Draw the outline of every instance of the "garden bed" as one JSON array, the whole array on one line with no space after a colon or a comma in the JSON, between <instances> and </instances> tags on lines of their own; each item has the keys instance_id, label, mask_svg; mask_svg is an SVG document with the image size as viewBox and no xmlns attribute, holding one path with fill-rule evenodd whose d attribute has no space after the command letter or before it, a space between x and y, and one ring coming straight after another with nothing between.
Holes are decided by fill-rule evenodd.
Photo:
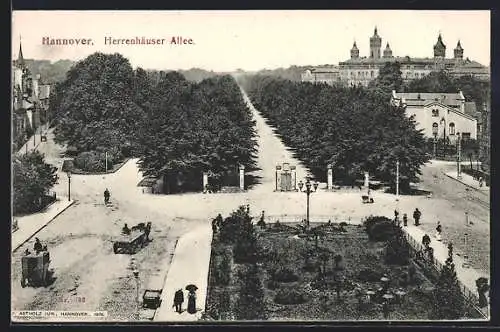
<instances>
[{"instance_id":1,"label":"garden bed","mask_svg":"<svg viewBox=\"0 0 500 332\"><path fill-rule=\"evenodd\" d=\"M396 320L422 320L429 319L429 311L432 307L432 293L433 285L417 267L411 282L402 279L403 275L407 276L409 266L387 265L384 261L385 243L370 241L364 227L351 225L333 225L332 231L324 232L320 238L298 236L295 227L280 227L279 231L273 230L272 224L264 229L256 228L257 244L259 251L256 265L264 294L262 306L267 320L375 320L384 319L381 301L377 301L373 296L368 302L366 292L371 289L376 292L382 285L380 279L384 274L389 278L389 291L395 291L401 287L406 293L400 303L391 299L389 318ZM237 311L238 285L245 284L245 274L237 273L248 268L243 264L235 264L232 259L227 270L230 275L228 283L220 282L222 256L232 258L230 245L222 244L215 235L213 244L207 302L207 310L213 319L233 320ZM318 269L325 270L322 281L324 286L319 286ZM337 283L342 285L337 294ZM338 254L341 258L335 263L335 258Z\"/></svg>"}]
</instances>

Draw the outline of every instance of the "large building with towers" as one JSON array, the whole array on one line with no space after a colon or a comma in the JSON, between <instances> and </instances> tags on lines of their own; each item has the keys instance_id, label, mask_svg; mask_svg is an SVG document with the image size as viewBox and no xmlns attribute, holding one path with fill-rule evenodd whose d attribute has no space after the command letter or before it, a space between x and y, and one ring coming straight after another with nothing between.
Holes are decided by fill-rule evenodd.
<instances>
[{"instance_id":1,"label":"large building with towers","mask_svg":"<svg viewBox=\"0 0 500 332\"><path fill-rule=\"evenodd\" d=\"M323 70L309 69L302 74L302 81L315 82L321 82L331 84L335 82L341 83L345 85L361 85L366 86L371 81L377 77L381 68L388 62L396 62L400 63L403 80L407 82L412 80L421 78L434 71L447 70L451 75L455 76L472 75L482 80L489 80L490 76L490 72L489 68L477 62L464 57L464 49L459 41L454 49L452 58L446 58L446 46L440 33L433 47L433 52L434 56L431 58L417 58L406 56L402 57L393 55L389 42L386 43L384 49L382 39L375 27L373 36L370 39L370 48L368 56L360 56L360 51L355 41L350 51L350 57L349 59L339 63L338 67L332 67L327 71Z\"/></svg>"}]
</instances>

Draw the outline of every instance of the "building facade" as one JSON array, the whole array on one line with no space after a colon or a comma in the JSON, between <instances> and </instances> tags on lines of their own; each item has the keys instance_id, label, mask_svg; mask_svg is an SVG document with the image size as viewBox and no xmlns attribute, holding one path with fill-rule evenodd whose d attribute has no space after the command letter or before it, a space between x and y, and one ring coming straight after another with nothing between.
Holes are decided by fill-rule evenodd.
<instances>
[{"instance_id":1,"label":"building facade","mask_svg":"<svg viewBox=\"0 0 500 332\"><path fill-rule=\"evenodd\" d=\"M454 76L472 75L482 80L489 80L490 76L490 72L489 68L467 58L464 59L464 50L459 40L454 50L453 58L446 58L446 47L440 33L436 43L433 47L434 57L430 58L415 58L407 56L402 57L394 55L389 43L386 43L385 47L382 52L382 39L378 34L377 28L375 28L374 34L370 39L370 48L368 57L360 57L360 51L355 41L350 51L350 59L339 63L338 70L338 74L333 71L330 75L326 74L318 76L314 81L314 76L306 75L303 81L316 82L327 82L337 80L339 75L339 81L349 86L358 85L366 86L379 75L379 70L388 62L396 62L400 63L403 80L407 82L416 79L420 79L432 72L443 70L447 71Z\"/></svg>"},{"instance_id":2,"label":"building facade","mask_svg":"<svg viewBox=\"0 0 500 332\"><path fill-rule=\"evenodd\" d=\"M452 143L456 141L459 132L463 139L477 139L477 119L466 111L468 105L462 92L454 93L399 93L392 91L391 102L394 105L401 105L405 108L407 116L414 116L416 123L416 128L422 130L424 137L441 139L446 138Z\"/></svg>"},{"instance_id":3,"label":"building facade","mask_svg":"<svg viewBox=\"0 0 500 332\"><path fill-rule=\"evenodd\" d=\"M325 67L309 69L301 74L301 80L304 82L312 82L310 83L320 82L325 83L330 85L341 84L340 72L338 66L333 66L329 67Z\"/></svg>"},{"instance_id":4,"label":"building facade","mask_svg":"<svg viewBox=\"0 0 500 332\"><path fill-rule=\"evenodd\" d=\"M34 132L39 128L41 124L46 122L49 105L50 85L43 82L39 74L34 77L28 68L23 57L22 46L20 44L18 58L12 62L12 105L12 133L13 141L17 142L25 138L28 132Z\"/></svg>"}]
</instances>

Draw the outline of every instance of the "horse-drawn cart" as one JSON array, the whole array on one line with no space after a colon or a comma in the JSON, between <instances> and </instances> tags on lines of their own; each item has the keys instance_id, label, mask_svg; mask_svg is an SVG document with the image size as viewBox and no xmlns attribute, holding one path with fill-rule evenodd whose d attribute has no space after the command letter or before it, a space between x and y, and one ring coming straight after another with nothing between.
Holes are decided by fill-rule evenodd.
<instances>
[{"instance_id":1,"label":"horse-drawn cart","mask_svg":"<svg viewBox=\"0 0 500 332\"><path fill-rule=\"evenodd\" d=\"M129 234L122 234L120 238L116 239L113 243L113 250L115 254L122 253L133 254L139 249L143 247L149 240L149 236L151 228L151 222L146 223L140 223L137 225L132 227Z\"/></svg>"},{"instance_id":2,"label":"horse-drawn cart","mask_svg":"<svg viewBox=\"0 0 500 332\"><path fill-rule=\"evenodd\" d=\"M21 261L22 263L22 272L21 285L23 288L27 286L47 286L49 279L49 272L50 256L48 251L43 251L37 254L31 253L22 257Z\"/></svg>"}]
</instances>

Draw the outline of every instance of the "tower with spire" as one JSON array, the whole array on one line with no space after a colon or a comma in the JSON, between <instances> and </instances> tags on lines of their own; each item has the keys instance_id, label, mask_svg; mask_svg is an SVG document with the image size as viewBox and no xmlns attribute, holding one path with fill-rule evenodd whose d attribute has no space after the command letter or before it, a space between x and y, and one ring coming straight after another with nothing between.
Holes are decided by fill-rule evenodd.
<instances>
[{"instance_id":1,"label":"tower with spire","mask_svg":"<svg viewBox=\"0 0 500 332\"><path fill-rule=\"evenodd\" d=\"M445 58L446 52L446 47L442 40L442 38L441 33L439 33L437 42L436 43L434 46L434 58Z\"/></svg>"},{"instance_id":2,"label":"tower with spire","mask_svg":"<svg viewBox=\"0 0 500 332\"><path fill-rule=\"evenodd\" d=\"M382 40L377 31L377 27L376 26L374 30L374 34L370 39L370 58L377 59L379 59L381 55L381 48Z\"/></svg>"},{"instance_id":3,"label":"tower with spire","mask_svg":"<svg viewBox=\"0 0 500 332\"><path fill-rule=\"evenodd\" d=\"M392 58L392 51L389 45L389 42L388 44L387 42L386 47L383 53L383 58Z\"/></svg>"},{"instance_id":4,"label":"tower with spire","mask_svg":"<svg viewBox=\"0 0 500 332\"><path fill-rule=\"evenodd\" d=\"M355 59L359 58L359 49L358 49L355 41L354 40L353 46L350 52L351 58L351 59Z\"/></svg>"},{"instance_id":5,"label":"tower with spire","mask_svg":"<svg viewBox=\"0 0 500 332\"><path fill-rule=\"evenodd\" d=\"M461 45L460 40L459 40L455 49L454 50L454 58L458 60L462 60L463 58L464 49L463 49Z\"/></svg>"}]
</instances>

